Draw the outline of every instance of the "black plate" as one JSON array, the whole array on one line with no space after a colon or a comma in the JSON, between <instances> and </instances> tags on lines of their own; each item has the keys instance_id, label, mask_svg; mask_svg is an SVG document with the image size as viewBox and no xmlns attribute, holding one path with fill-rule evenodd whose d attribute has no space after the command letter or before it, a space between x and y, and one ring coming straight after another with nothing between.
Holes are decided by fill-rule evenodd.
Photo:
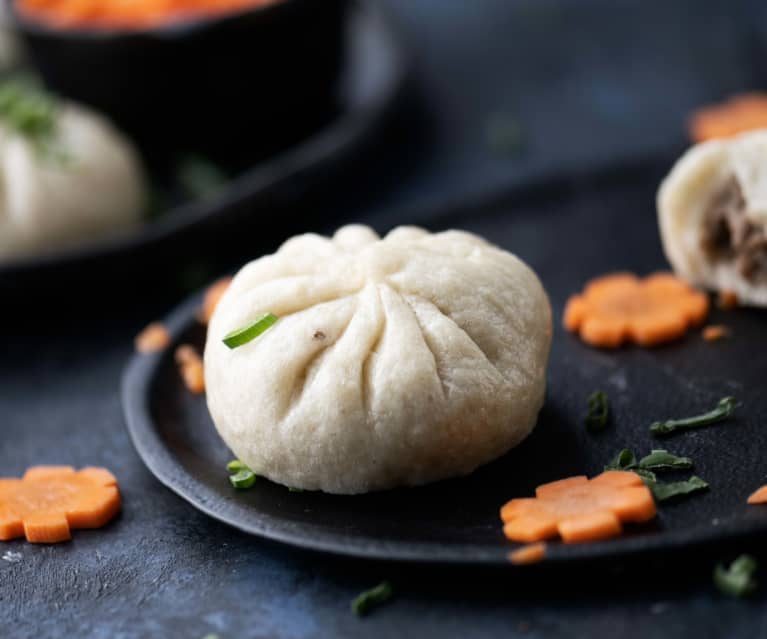
<instances>
[{"instance_id":1,"label":"black plate","mask_svg":"<svg viewBox=\"0 0 767 639\"><path fill-rule=\"evenodd\" d=\"M340 81L340 111L328 124L297 144L243 172L212 199L187 203L147 223L138 231L124 237L94 242L72 250L22 258L0 263L0 288L23 291L46 282L62 283L69 276L74 280L95 272L110 274L110 281L138 268L162 270L205 249L209 254L211 233L221 242L236 242L246 229L258 228L260 236L265 232L263 220L253 215L255 208L271 199L297 197L317 180L326 179L365 149L395 109L404 89L408 72L407 54L389 20L373 5L358 0L349 9L347 32L347 54Z\"/></svg>"},{"instance_id":2,"label":"black plate","mask_svg":"<svg viewBox=\"0 0 767 639\"><path fill-rule=\"evenodd\" d=\"M571 546L551 544L549 562L660 550L672 550L740 535L767 532L767 507L746 506L746 496L767 480L763 452L767 446L767 402L762 391L767 374L765 314L756 310L714 311L709 321L727 323L734 335L729 341L707 344L696 330L677 343L650 350L628 347L612 353L588 348L555 324L547 398L534 433L511 453L467 477L420 488L349 497L293 492L261 479L252 490L237 493L229 485L224 466L231 455L214 430L203 399L191 396L182 386L170 353L133 357L123 381L123 403L128 426L139 454L158 479L203 512L245 531L298 546L353 556L430 562L501 563L514 546L503 539L497 509L510 497L530 495L537 484L575 474L596 474L624 446L643 456L657 446L694 459L694 473L710 482L710 491L661 506L656 523L631 529L626 536L608 542ZM476 232L527 260L539 273L551 297L555 319L560 317L566 296L579 289L587 278L612 270L629 269L642 273L665 267L657 234L654 207L654 191L668 164L665 160L656 166L574 182L551 183L506 196L502 203L435 214L424 223L433 228L461 227ZM734 395L743 403L734 420L660 441L650 436L648 426L655 419L693 414L709 408L725 395ZM589 434L583 424L586 396L599 387L607 391L613 405L613 424L602 434ZM193 320L200 298L186 302L166 320L176 340L202 344L204 332Z\"/></svg>"}]
</instances>

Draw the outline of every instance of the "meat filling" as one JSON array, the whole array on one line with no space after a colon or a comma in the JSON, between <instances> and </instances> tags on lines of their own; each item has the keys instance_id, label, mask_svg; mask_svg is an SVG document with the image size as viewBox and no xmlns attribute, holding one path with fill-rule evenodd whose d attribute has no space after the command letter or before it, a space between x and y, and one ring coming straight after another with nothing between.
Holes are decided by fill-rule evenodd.
<instances>
[{"instance_id":1,"label":"meat filling","mask_svg":"<svg viewBox=\"0 0 767 639\"><path fill-rule=\"evenodd\" d=\"M767 281L767 233L765 229L752 223L745 215L747 207L741 188L736 178L732 177L723 188L712 200L704 215L704 225L701 243L703 251L712 261L725 260L734 262L737 271L745 278L752 281L761 280Z\"/></svg>"}]
</instances>

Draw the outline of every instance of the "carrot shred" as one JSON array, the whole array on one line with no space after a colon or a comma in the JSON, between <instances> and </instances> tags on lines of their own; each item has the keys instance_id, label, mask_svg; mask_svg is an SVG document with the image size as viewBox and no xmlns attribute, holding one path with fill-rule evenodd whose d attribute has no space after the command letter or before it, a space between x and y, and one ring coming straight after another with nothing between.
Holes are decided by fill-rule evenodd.
<instances>
[{"instance_id":1,"label":"carrot shred","mask_svg":"<svg viewBox=\"0 0 767 639\"><path fill-rule=\"evenodd\" d=\"M729 337L730 333L729 329L723 325L710 325L703 328L702 335L703 339L708 342L714 342Z\"/></svg>"},{"instance_id":2,"label":"carrot shred","mask_svg":"<svg viewBox=\"0 0 767 639\"><path fill-rule=\"evenodd\" d=\"M121 502L116 478L108 470L101 468L84 468L77 472L70 466L33 466L20 478L0 478L0 537L2 541L23 537L33 543L54 543L71 539L71 528L94 528L105 526L119 511Z\"/></svg>"},{"instance_id":3,"label":"carrot shred","mask_svg":"<svg viewBox=\"0 0 767 639\"><path fill-rule=\"evenodd\" d=\"M724 290L719 292L717 299L717 307L723 310L731 310L737 307L739 303L737 294L729 290Z\"/></svg>"},{"instance_id":4,"label":"carrot shred","mask_svg":"<svg viewBox=\"0 0 767 639\"><path fill-rule=\"evenodd\" d=\"M221 298L231 284L232 277L225 277L218 280L208 287L205 293L202 306L199 317L200 322L207 326Z\"/></svg>"},{"instance_id":5,"label":"carrot shred","mask_svg":"<svg viewBox=\"0 0 767 639\"><path fill-rule=\"evenodd\" d=\"M534 542L536 543L527 544L513 551L508 554L508 560L515 565L527 565L540 562L545 559L547 546L544 542Z\"/></svg>"},{"instance_id":6,"label":"carrot shred","mask_svg":"<svg viewBox=\"0 0 767 639\"><path fill-rule=\"evenodd\" d=\"M763 485L749 496L747 502L749 504L760 504L767 503L767 485Z\"/></svg>"},{"instance_id":7,"label":"carrot shred","mask_svg":"<svg viewBox=\"0 0 767 639\"><path fill-rule=\"evenodd\" d=\"M137 351L141 353L151 353L160 351L168 347L171 341L171 337L166 327L161 322L152 322L140 332L135 339L135 346Z\"/></svg>"},{"instance_id":8,"label":"carrot shred","mask_svg":"<svg viewBox=\"0 0 767 639\"><path fill-rule=\"evenodd\" d=\"M179 371L183 381L188 390L194 394L201 394L205 391L204 370L203 362L196 349L192 345L184 344L178 347L175 352L175 360L179 368Z\"/></svg>"},{"instance_id":9,"label":"carrot shred","mask_svg":"<svg viewBox=\"0 0 767 639\"><path fill-rule=\"evenodd\" d=\"M514 498L501 507L501 518L504 523L504 533L509 540L526 543L539 542L559 535L565 543L577 543L600 540L621 534L622 523L647 521L656 516L656 508L651 492L642 482L641 478L633 472L621 471L607 471L589 480L584 476L571 477L539 486L536 490L536 498Z\"/></svg>"},{"instance_id":10,"label":"carrot shred","mask_svg":"<svg viewBox=\"0 0 767 639\"><path fill-rule=\"evenodd\" d=\"M722 103L701 107L693 112L689 119L688 126L690 138L697 143L713 139L729 138L743 132L767 127L767 93L751 92L733 96Z\"/></svg>"},{"instance_id":11,"label":"carrot shred","mask_svg":"<svg viewBox=\"0 0 767 639\"><path fill-rule=\"evenodd\" d=\"M670 273L657 273L641 279L630 273L614 273L594 279L587 284L582 294L572 296L567 302L563 317L563 325L567 330L578 334L583 341L594 346L606 348L616 348L629 341L647 347L667 342L682 337L690 327L700 324L708 316L709 307L708 296L694 289Z\"/></svg>"}]
</instances>

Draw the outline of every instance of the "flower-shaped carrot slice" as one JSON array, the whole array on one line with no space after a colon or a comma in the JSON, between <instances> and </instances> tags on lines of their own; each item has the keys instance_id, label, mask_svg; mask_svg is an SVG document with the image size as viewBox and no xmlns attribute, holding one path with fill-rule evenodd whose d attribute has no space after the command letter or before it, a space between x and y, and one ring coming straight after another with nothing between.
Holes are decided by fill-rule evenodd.
<instances>
[{"instance_id":1,"label":"flower-shaped carrot slice","mask_svg":"<svg viewBox=\"0 0 767 639\"><path fill-rule=\"evenodd\" d=\"M762 504L767 503L767 485L763 485L749 496L747 502L749 504Z\"/></svg>"},{"instance_id":2,"label":"flower-shaped carrot slice","mask_svg":"<svg viewBox=\"0 0 767 639\"><path fill-rule=\"evenodd\" d=\"M567 543L576 543L600 540L620 535L623 523L648 521L656 515L655 504L651 493L636 473L622 471L607 471L590 480L583 476L577 476L542 485L537 488L535 498L512 499L501 508L501 518L504 523L504 533L509 540L526 543L535 542L559 536Z\"/></svg>"},{"instance_id":3,"label":"flower-shaped carrot slice","mask_svg":"<svg viewBox=\"0 0 767 639\"><path fill-rule=\"evenodd\" d=\"M116 515L120 508L120 498L116 478L104 468L85 468L76 472L71 466L38 466L29 468L21 479L13 478L0 479L0 540L8 540L25 536L29 542L42 543L52 543L71 539L70 528L96 528L105 525Z\"/></svg>"},{"instance_id":4,"label":"flower-shaped carrot slice","mask_svg":"<svg viewBox=\"0 0 767 639\"><path fill-rule=\"evenodd\" d=\"M709 308L708 297L669 273L657 273L641 279L629 273L616 273L593 279L585 288L582 294L573 296L568 300L562 321L567 330L578 333L585 342L598 347L616 348L628 340L643 346L651 346L682 337L690 327L700 324L707 316Z\"/></svg>"},{"instance_id":5,"label":"flower-shaped carrot slice","mask_svg":"<svg viewBox=\"0 0 767 639\"><path fill-rule=\"evenodd\" d=\"M727 138L746 131L767 127L767 93L752 92L734 96L722 103L703 107L695 111L690 117L688 126L691 139L697 143L712 139Z\"/></svg>"}]
</instances>

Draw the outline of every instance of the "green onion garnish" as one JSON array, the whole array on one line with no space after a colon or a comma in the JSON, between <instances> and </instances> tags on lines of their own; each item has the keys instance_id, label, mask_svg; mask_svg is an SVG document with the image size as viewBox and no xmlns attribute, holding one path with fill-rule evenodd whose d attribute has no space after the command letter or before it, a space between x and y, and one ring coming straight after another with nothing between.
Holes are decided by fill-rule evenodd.
<instances>
[{"instance_id":1,"label":"green onion garnish","mask_svg":"<svg viewBox=\"0 0 767 639\"><path fill-rule=\"evenodd\" d=\"M709 425L723 420L731 416L738 405L734 397L725 397L719 401L715 408L703 414L693 417L678 419L673 419L654 423L650 426L650 430L653 435L660 436L668 435L678 431L693 429Z\"/></svg>"},{"instance_id":2,"label":"green onion garnish","mask_svg":"<svg viewBox=\"0 0 767 639\"><path fill-rule=\"evenodd\" d=\"M585 421L588 430L595 432L601 431L607 426L609 415L609 404L607 396L603 391L597 390L588 397L588 412Z\"/></svg>"},{"instance_id":3,"label":"green onion garnish","mask_svg":"<svg viewBox=\"0 0 767 639\"><path fill-rule=\"evenodd\" d=\"M656 500L663 501L673 498L690 494L698 491L707 489L710 486L702 479L693 475L689 480L683 481L666 483L656 482L649 484L645 481L652 492Z\"/></svg>"},{"instance_id":4,"label":"green onion garnish","mask_svg":"<svg viewBox=\"0 0 767 639\"><path fill-rule=\"evenodd\" d=\"M662 471L688 469L693 466L692 460L685 457L680 457L661 449L652 450L650 454L638 461L633 452L627 449L623 449L605 466L604 470L617 470L634 472L641 477L644 483L652 492L656 500L663 501L676 497L690 494L708 488L708 484L696 475L685 481L665 483L658 481L654 471Z\"/></svg>"},{"instance_id":5,"label":"green onion garnish","mask_svg":"<svg viewBox=\"0 0 767 639\"><path fill-rule=\"evenodd\" d=\"M239 460L233 460L227 463L226 468L230 475L229 479L232 486L238 489L246 489L252 487L256 481L258 477L249 467Z\"/></svg>"},{"instance_id":6,"label":"green onion garnish","mask_svg":"<svg viewBox=\"0 0 767 639\"><path fill-rule=\"evenodd\" d=\"M271 313L266 313L264 315L242 328L234 330L226 335L223 339L224 344L233 349L243 345L251 341L260 335L277 322L278 317Z\"/></svg>"},{"instance_id":7,"label":"green onion garnish","mask_svg":"<svg viewBox=\"0 0 767 639\"><path fill-rule=\"evenodd\" d=\"M748 595L756 589L757 583L754 577L758 564L755 558L747 554L743 554L736 558L727 569L720 563L716 565L713 575L714 582L718 589L724 594L734 597L742 597Z\"/></svg>"},{"instance_id":8,"label":"green onion garnish","mask_svg":"<svg viewBox=\"0 0 767 639\"><path fill-rule=\"evenodd\" d=\"M367 614L371 608L381 604L390 599L393 594L393 588L389 582L385 581L374 587L361 593L352 601L351 606L352 611L358 616L362 616Z\"/></svg>"},{"instance_id":9,"label":"green onion garnish","mask_svg":"<svg viewBox=\"0 0 767 639\"><path fill-rule=\"evenodd\" d=\"M246 489L252 487L256 481L257 475L249 469L245 469L237 472L229 477L230 482L232 486L238 489Z\"/></svg>"}]
</instances>

